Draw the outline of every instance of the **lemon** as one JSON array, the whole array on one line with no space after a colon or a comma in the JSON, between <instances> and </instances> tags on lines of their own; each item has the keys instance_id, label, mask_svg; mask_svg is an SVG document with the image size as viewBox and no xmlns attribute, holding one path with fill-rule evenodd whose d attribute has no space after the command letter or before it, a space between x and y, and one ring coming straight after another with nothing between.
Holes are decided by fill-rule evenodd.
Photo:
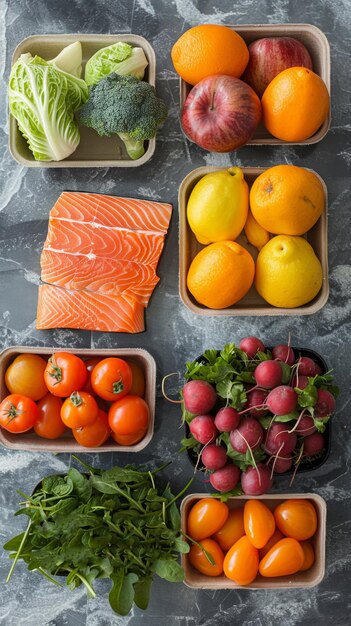
<instances>
[{"instance_id":1,"label":"lemon","mask_svg":"<svg viewBox=\"0 0 351 626\"><path fill-rule=\"evenodd\" d=\"M242 171L239 167L233 167L229 169L210 173L202 177L192 190L187 207L187 218L191 229L194 233L196 238L201 244L206 245L210 243L236 239L244 227L248 212L249 190Z\"/></svg>"},{"instance_id":2,"label":"lemon","mask_svg":"<svg viewBox=\"0 0 351 626\"><path fill-rule=\"evenodd\" d=\"M283 235L278 235L270 240L260 251L256 263L255 285L258 292L268 303L275 307L292 308L301 306L311 301L318 293L322 285L322 269L321 264L310 244L302 237Z\"/></svg>"}]
</instances>

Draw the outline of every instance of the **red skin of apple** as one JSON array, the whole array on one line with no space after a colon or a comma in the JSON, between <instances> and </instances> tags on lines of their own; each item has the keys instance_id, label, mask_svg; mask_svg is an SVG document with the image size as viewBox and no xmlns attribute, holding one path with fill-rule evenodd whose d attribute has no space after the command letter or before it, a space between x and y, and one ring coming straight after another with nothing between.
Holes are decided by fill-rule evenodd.
<instances>
[{"instance_id":1,"label":"red skin of apple","mask_svg":"<svg viewBox=\"0 0 351 626\"><path fill-rule=\"evenodd\" d=\"M217 75L205 78L192 88L183 106L181 117L182 129L189 139L205 150L217 152L229 152L245 144L253 135L261 119L261 106L259 98L247 84L236 78L223 75Z\"/></svg>"},{"instance_id":2,"label":"red skin of apple","mask_svg":"<svg viewBox=\"0 0 351 626\"><path fill-rule=\"evenodd\" d=\"M304 67L312 69L312 61L309 52L303 44L294 38L288 37L271 37L257 40L251 43L248 47L250 55L249 62L242 78L246 82L252 87L257 94L261 97L269 83L281 72L290 67Z\"/></svg>"}]
</instances>

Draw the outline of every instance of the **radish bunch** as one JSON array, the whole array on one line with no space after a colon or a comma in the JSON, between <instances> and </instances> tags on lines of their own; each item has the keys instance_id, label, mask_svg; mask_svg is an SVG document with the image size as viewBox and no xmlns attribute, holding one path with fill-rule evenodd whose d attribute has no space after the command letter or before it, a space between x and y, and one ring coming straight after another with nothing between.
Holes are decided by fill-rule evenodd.
<instances>
[{"instance_id":1,"label":"radish bunch","mask_svg":"<svg viewBox=\"0 0 351 626\"><path fill-rule=\"evenodd\" d=\"M218 491L236 493L241 488L246 495L259 495L265 493L271 488L273 475L297 469L301 462L305 464L321 455L326 446L324 431L331 415L335 410L335 398L339 390L333 384L333 378L329 372L323 372L320 364L308 356L300 355L290 345L280 344L268 350L257 337L245 337L236 348L234 342L225 346L222 351L209 350L198 360L187 364L186 382L182 390L183 408L183 419L188 424L190 435L182 441L183 447L198 455L202 468L208 472L211 485Z\"/></svg>"}]
</instances>

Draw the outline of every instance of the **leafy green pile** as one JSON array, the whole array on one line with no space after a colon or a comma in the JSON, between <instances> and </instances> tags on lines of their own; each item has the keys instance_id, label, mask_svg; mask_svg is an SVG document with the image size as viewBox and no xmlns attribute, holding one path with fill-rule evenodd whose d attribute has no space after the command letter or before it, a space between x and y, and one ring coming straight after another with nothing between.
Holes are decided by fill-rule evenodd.
<instances>
[{"instance_id":1,"label":"leafy green pile","mask_svg":"<svg viewBox=\"0 0 351 626\"><path fill-rule=\"evenodd\" d=\"M16 515L24 514L30 517L26 531L8 541L4 546L14 561L7 580L11 577L16 562L20 559L26 562L30 571L38 571L54 583L59 584L52 576L65 574L68 587L72 589L84 584L90 597L96 596L92 583L98 578L110 578L113 584L109 597L110 605L116 613L127 616L134 603L141 609L147 609L153 574L172 582L182 581L184 572L178 562L178 554L189 552L189 547L180 534L180 517L175 501L184 493L190 483L174 498L168 484L161 492L156 488L154 477L162 468L152 471L131 466L113 468L109 470L98 470L86 465L90 475L81 473L72 467L65 476L55 475L44 478L32 496L26 498Z\"/></svg>"}]
</instances>

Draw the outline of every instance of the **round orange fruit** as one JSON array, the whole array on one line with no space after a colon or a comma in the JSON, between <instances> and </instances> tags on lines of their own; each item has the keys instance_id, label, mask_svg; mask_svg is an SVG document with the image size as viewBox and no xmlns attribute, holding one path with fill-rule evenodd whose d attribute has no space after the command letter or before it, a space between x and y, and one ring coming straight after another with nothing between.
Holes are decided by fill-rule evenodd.
<instances>
[{"instance_id":1,"label":"round orange fruit","mask_svg":"<svg viewBox=\"0 0 351 626\"><path fill-rule=\"evenodd\" d=\"M226 308L241 300L251 287L254 279L255 267L254 261L249 252L237 243L232 241L225 241L211 244L200 251L193 260L188 271L187 282L188 289L197 301L209 308L216 309Z\"/></svg>"},{"instance_id":2,"label":"round orange fruit","mask_svg":"<svg viewBox=\"0 0 351 626\"><path fill-rule=\"evenodd\" d=\"M302 141L312 136L320 127L328 116L330 101L328 90L323 80L310 69L302 67L293 67L285 70L277 75L267 87L262 97L263 122L266 128L274 137L291 142Z\"/></svg>"},{"instance_id":3,"label":"round orange fruit","mask_svg":"<svg viewBox=\"0 0 351 626\"><path fill-rule=\"evenodd\" d=\"M171 55L175 71L188 83L194 85L204 78L218 74L227 75L238 78L242 75L249 60L249 52L245 42L240 35L230 28L222 25L204 24L191 28L181 35L172 48Z\"/></svg>"},{"instance_id":4,"label":"round orange fruit","mask_svg":"<svg viewBox=\"0 0 351 626\"><path fill-rule=\"evenodd\" d=\"M315 173L300 167L292 165L278 165L268 169L256 178L250 190L250 205L252 213L259 225L267 231L274 234L295 235L301 235L307 232L317 221L323 212L325 202L323 184Z\"/></svg>"}]
</instances>

